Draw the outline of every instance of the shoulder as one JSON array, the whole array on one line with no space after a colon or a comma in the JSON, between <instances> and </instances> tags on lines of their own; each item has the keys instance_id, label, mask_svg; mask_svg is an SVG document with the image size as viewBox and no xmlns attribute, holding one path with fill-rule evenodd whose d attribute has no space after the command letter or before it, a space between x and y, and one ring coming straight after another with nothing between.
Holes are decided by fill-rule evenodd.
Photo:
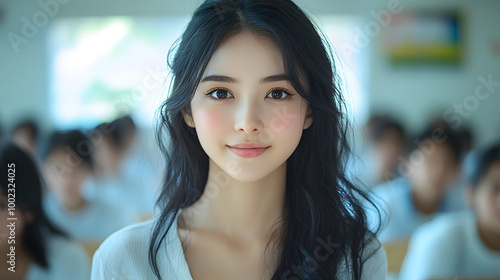
<instances>
[{"instance_id":1,"label":"shoulder","mask_svg":"<svg viewBox=\"0 0 500 280\"><path fill-rule=\"evenodd\" d=\"M361 252L362 267L361 274L361 279L376 279L385 280L387 276L388 265L387 264L387 258L386 253L384 248L373 233L369 232L365 238L366 245L364 247ZM352 267L346 266L344 262L343 268L340 270L339 279L345 279L350 278L351 270Z\"/></svg>"},{"instance_id":2,"label":"shoulder","mask_svg":"<svg viewBox=\"0 0 500 280\"><path fill-rule=\"evenodd\" d=\"M112 234L107 238L103 242L96 251L93 258L92 267L92 279L140 279L143 271L149 270L148 254L150 237L155 223L155 219L151 219L140 223L130 225L123 228Z\"/></svg>"},{"instance_id":3,"label":"shoulder","mask_svg":"<svg viewBox=\"0 0 500 280\"><path fill-rule=\"evenodd\" d=\"M466 241L463 228L464 229L470 220L470 214L464 211L459 212L443 214L436 216L433 220L422 225L412 234L409 244L407 253L402 266L400 274L405 279L421 279L430 278L439 275L448 275L457 269L457 260L461 255L461 251Z\"/></svg>"},{"instance_id":4,"label":"shoulder","mask_svg":"<svg viewBox=\"0 0 500 280\"><path fill-rule=\"evenodd\" d=\"M412 234L409 245L409 254L416 253L420 253L425 254L425 252L432 249L433 255L445 254L449 254L458 249L463 243L466 224L469 222L470 216L466 211L462 211L458 212L446 213L438 215L432 220L422 225Z\"/></svg>"},{"instance_id":5,"label":"shoulder","mask_svg":"<svg viewBox=\"0 0 500 280\"><path fill-rule=\"evenodd\" d=\"M48 239L48 249L51 256L58 259L58 261L66 262L75 261L82 262L83 260L87 266L89 262L88 255L83 247L77 242L62 236L56 235L51 235Z\"/></svg>"},{"instance_id":6,"label":"shoulder","mask_svg":"<svg viewBox=\"0 0 500 280\"><path fill-rule=\"evenodd\" d=\"M149 246L149 238L154 226L155 219L149 219L149 220L127 226L113 233L103 241L96 252L102 257L106 257L109 255L118 255L118 254L127 256L131 254L141 252Z\"/></svg>"},{"instance_id":7,"label":"shoulder","mask_svg":"<svg viewBox=\"0 0 500 280\"><path fill-rule=\"evenodd\" d=\"M90 258L82 246L74 241L59 235L52 234L48 235L46 240L48 261L49 263L49 269L40 275L46 275L52 279L88 279L90 275Z\"/></svg>"},{"instance_id":8,"label":"shoulder","mask_svg":"<svg viewBox=\"0 0 500 280\"><path fill-rule=\"evenodd\" d=\"M459 241L455 239L461 238L464 228L465 230L466 224L472 219L472 214L467 210L463 211L439 214L432 220L424 224L417 229L411 239L419 241L424 238L426 243L433 241L436 245L448 243L452 241Z\"/></svg>"},{"instance_id":9,"label":"shoulder","mask_svg":"<svg viewBox=\"0 0 500 280\"><path fill-rule=\"evenodd\" d=\"M367 239L368 243L369 242L363 252L363 260L362 279L386 279L388 266L386 253L384 248L376 237L372 233Z\"/></svg>"}]
</instances>

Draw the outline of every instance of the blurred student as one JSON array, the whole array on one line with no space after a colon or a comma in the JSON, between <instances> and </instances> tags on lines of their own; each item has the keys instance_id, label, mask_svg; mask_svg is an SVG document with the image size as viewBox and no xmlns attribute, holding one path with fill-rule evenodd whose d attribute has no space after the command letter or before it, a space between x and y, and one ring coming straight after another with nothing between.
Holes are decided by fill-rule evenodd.
<instances>
[{"instance_id":1,"label":"blurred student","mask_svg":"<svg viewBox=\"0 0 500 280\"><path fill-rule=\"evenodd\" d=\"M31 156L13 144L8 144L0 149L0 166L4 169L0 173L0 218L3 224L0 228L0 248L2 263L0 271L0 279L53 280L82 279L90 279L90 260L84 249L78 244L70 240L63 232L58 229L47 219L42 206L42 180ZM11 215L12 211L16 215Z\"/></svg>"},{"instance_id":2,"label":"blurred student","mask_svg":"<svg viewBox=\"0 0 500 280\"><path fill-rule=\"evenodd\" d=\"M361 152L360 156L354 157L349 163L348 167L354 178L363 187L367 189L398 177L398 173L397 169L399 161L399 157L403 155L405 146L405 131L402 125L389 116L381 115L376 115L371 117L365 126L364 132L366 143Z\"/></svg>"},{"instance_id":3,"label":"blurred student","mask_svg":"<svg viewBox=\"0 0 500 280\"><path fill-rule=\"evenodd\" d=\"M138 135L138 130L130 116L126 116L107 123L97 126L93 133L94 136L100 136L101 141L95 145L95 150L97 171L96 178L96 187L93 194L102 198L120 207L123 211L127 211L131 217L137 220L148 218L152 216L154 211L155 195L155 188L159 186L160 182L155 180L157 176L145 152L145 147Z\"/></svg>"},{"instance_id":4,"label":"blurred student","mask_svg":"<svg viewBox=\"0 0 500 280\"><path fill-rule=\"evenodd\" d=\"M90 140L81 132L77 130L66 132L56 132L49 138L47 147L43 156L43 171L49 191L45 197L47 215L58 225L78 240L87 241L102 241L110 234L126 225L133 223L133 219L129 217L120 209L98 197L88 200L83 195L82 190L84 185L93 183L93 170L94 164L92 154L93 146Z\"/></svg>"},{"instance_id":5,"label":"blurred student","mask_svg":"<svg viewBox=\"0 0 500 280\"><path fill-rule=\"evenodd\" d=\"M500 277L500 143L485 151L480 158L472 174L470 184L467 189L467 196L469 205L472 211L463 211L455 213L444 214L419 228L412 237L407 255L404 262L401 273L401 279L416 279L467 277Z\"/></svg>"},{"instance_id":6,"label":"blurred student","mask_svg":"<svg viewBox=\"0 0 500 280\"><path fill-rule=\"evenodd\" d=\"M436 213L455 210L456 205L449 201L446 195L451 185L457 181L460 172L461 152L461 144L458 138L452 131L435 128L424 131L413 143L408 160L402 158L403 176L373 188L373 193L386 214L383 218L386 222L386 226L379 234L380 242L388 242L408 238L417 227L433 218ZM377 221L372 216L371 221Z\"/></svg>"},{"instance_id":7,"label":"blurred student","mask_svg":"<svg viewBox=\"0 0 500 280\"><path fill-rule=\"evenodd\" d=\"M463 128L459 130L457 134L459 137L462 144L463 150L463 159L461 167L460 177L459 178L455 185L451 187L447 194L449 201L455 205L456 210L463 210L467 208L466 200L464 194L470 178L475 167L477 163L477 153L474 147L474 138L471 129L467 127L463 127Z\"/></svg>"},{"instance_id":8,"label":"blurred student","mask_svg":"<svg viewBox=\"0 0 500 280\"><path fill-rule=\"evenodd\" d=\"M39 129L37 123L33 120L27 120L21 122L15 126L12 132L11 138L12 142L29 153L31 156L35 157L38 151L38 147Z\"/></svg>"}]
</instances>

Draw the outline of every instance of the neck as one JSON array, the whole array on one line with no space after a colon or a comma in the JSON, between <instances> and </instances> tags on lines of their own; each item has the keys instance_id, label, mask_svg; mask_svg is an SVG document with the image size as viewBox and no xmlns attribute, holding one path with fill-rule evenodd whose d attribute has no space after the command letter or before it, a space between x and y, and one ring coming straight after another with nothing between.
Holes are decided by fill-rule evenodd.
<instances>
[{"instance_id":1,"label":"neck","mask_svg":"<svg viewBox=\"0 0 500 280\"><path fill-rule=\"evenodd\" d=\"M215 164L212 160L210 160L209 173L205 190L201 198L184 212L188 218L189 228L205 230L218 231L233 237L245 239L266 236L271 233L275 224L283 219L285 201L286 179L286 162L271 174L257 181L251 182L241 182L232 178Z\"/></svg>"},{"instance_id":2,"label":"neck","mask_svg":"<svg viewBox=\"0 0 500 280\"><path fill-rule=\"evenodd\" d=\"M479 236L484 245L488 248L494 251L499 252L500 252L500 232L496 231L490 229L481 222L481 220L478 220L477 225Z\"/></svg>"},{"instance_id":3,"label":"neck","mask_svg":"<svg viewBox=\"0 0 500 280\"><path fill-rule=\"evenodd\" d=\"M442 197L426 190L426 189L421 187L413 186L411 189L411 193L412 199L416 209L421 213L427 215L437 213L442 202Z\"/></svg>"}]
</instances>

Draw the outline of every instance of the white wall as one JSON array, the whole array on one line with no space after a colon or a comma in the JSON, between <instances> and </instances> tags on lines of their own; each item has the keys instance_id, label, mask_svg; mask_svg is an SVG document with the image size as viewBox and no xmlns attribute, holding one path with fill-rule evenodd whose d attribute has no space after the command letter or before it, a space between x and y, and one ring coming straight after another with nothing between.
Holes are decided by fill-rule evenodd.
<instances>
[{"instance_id":1,"label":"white wall","mask_svg":"<svg viewBox=\"0 0 500 280\"><path fill-rule=\"evenodd\" d=\"M401 6L404 10L416 8L436 8L454 6L462 7L466 16L467 56L463 67L456 69L408 69L404 70L391 68L380 53L378 38L375 37L368 50L370 54L369 69L369 83L367 87L371 95L369 103L372 109L377 111L390 109L401 117L402 121L416 128L420 128L436 111L452 108L454 103L460 103L468 96L473 94L478 82L477 77L492 75L494 81L500 81L500 55L492 52L492 40L500 41L498 30L500 23L500 1L491 0L475 1L458 0L426 1L381 1L301 0L295 2L307 12L315 14L357 14L365 19L367 23L374 20L371 13L386 9L389 4ZM26 17L31 20L36 13L43 10L37 1L0 0L0 8L5 11L0 27L0 122L6 126L27 115L36 115L45 129L51 127L48 93L48 68L46 37L49 26L42 26L28 43L19 46L19 54L14 52L7 36L10 31L21 35L22 18ZM134 0L60 0L69 2L59 6L59 10L55 17L105 16L114 15L143 16L161 16L185 14L191 14L202 0L173 1L157 0L138 1ZM497 112L500 104L500 87L465 120L473 125L479 137L479 145L491 142L500 134L500 116Z\"/></svg>"},{"instance_id":2,"label":"white wall","mask_svg":"<svg viewBox=\"0 0 500 280\"><path fill-rule=\"evenodd\" d=\"M492 47L493 39L500 45L500 35L498 27L500 27L500 1L434 1L433 6L438 9L437 3L443 7L449 7L453 5L460 7L465 17L465 57L463 65L457 68L433 67L393 68L381 54L380 40L374 40L371 50L370 73L370 88L371 92L370 107L375 110L380 111L391 108L406 124L415 129L421 129L429 119L437 115L442 116L444 111L453 110L447 117L452 118L452 124L459 129L468 123L477 134L477 144L482 146L500 138L500 86L495 87L495 91L486 100L481 100L475 109L473 101L476 87L480 84L478 77L482 75L485 79L491 74L493 81L500 82L500 50L494 53ZM463 104L464 100L471 103L463 107L465 111L463 117L455 112L454 104ZM418 4L423 7L428 7L428 1L423 1ZM485 89L481 89L481 94L489 93Z\"/></svg>"}]
</instances>

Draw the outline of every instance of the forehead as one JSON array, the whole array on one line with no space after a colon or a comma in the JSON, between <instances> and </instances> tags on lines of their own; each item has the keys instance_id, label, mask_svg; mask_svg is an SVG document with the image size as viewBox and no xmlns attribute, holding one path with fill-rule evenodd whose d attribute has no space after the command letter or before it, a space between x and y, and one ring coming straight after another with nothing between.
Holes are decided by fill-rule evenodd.
<instances>
[{"instance_id":1,"label":"forehead","mask_svg":"<svg viewBox=\"0 0 500 280\"><path fill-rule=\"evenodd\" d=\"M284 66L281 52L275 41L271 38L257 35L250 32L242 32L225 41L213 54L209 62L205 71L204 76L211 75L225 75L237 78L242 81L256 82L265 76L274 75L284 73Z\"/></svg>"}]
</instances>

